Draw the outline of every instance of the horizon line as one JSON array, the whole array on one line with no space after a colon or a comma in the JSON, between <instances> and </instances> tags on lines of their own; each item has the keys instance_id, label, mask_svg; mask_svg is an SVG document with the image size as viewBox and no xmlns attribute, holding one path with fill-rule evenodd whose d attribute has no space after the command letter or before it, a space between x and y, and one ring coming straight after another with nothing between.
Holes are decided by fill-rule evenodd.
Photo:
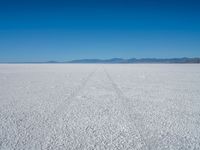
<instances>
[{"instance_id":1,"label":"horizon line","mask_svg":"<svg viewBox=\"0 0 200 150\"><path fill-rule=\"evenodd\" d=\"M75 59L63 61L52 60L44 61L3 61L1 62L0 60L0 64L6 64L6 63L10 64L14 64L17 63L15 64L26 63L39 63L37 64L42 63L77 63L74 61L82 61L86 60L91 61L106 61L117 60L117 59L126 61L129 60L136 60L140 61L146 59L153 60L151 61L155 60L159 60L161 61L168 60L168 61L176 59L180 60L183 59L193 60L194 59L199 59L200 61L200 57L176 57L164 58L154 57L150 57L134 58L136 57L128 58L115 57L111 58L106 58L108 59L102 58L85 58ZM126 63L128 62L123 62ZM155 62L158 63L160 62ZM137 63L139 63L138 61Z\"/></svg>"}]
</instances>

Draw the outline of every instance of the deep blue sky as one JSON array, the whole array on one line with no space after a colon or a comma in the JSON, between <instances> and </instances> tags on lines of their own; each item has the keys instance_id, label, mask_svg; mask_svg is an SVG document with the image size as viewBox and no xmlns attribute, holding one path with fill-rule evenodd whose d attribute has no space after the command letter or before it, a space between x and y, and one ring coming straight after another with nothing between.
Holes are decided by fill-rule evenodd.
<instances>
[{"instance_id":1,"label":"deep blue sky","mask_svg":"<svg viewBox=\"0 0 200 150\"><path fill-rule=\"evenodd\" d=\"M129 58L134 57L138 58L147 57L167 58L176 57L200 57L200 1L194 0L105 0L53 0L4 0L0 0L0 62L17 61L42 61L55 60L60 61L84 58L107 58L118 57Z\"/></svg>"}]
</instances>

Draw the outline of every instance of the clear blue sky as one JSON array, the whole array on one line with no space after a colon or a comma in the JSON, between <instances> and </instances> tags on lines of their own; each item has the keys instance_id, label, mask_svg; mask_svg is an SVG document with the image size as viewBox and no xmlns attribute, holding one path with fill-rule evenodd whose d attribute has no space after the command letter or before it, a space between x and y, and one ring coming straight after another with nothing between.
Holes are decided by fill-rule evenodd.
<instances>
[{"instance_id":1,"label":"clear blue sky","mask_svg":"<svg viewBox=\"0 0 200 150\"><path fill-rule=\"evenodd\" d=\"M130 58L155 57L160 58L183 57L200 57L200 1L194 0L104 0L53 0L0 0L0 62L41 61L55 60L60 61L85 58L108 58L117 57Z\"/></svg>"}]
</instances>

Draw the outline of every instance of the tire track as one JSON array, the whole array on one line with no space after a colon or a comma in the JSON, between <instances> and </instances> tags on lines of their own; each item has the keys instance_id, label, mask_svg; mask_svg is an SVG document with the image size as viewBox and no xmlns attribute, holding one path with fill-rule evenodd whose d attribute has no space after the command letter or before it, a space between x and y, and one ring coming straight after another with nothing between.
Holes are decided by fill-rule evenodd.
<instances>
[{"instance_id":1,"label":"tire track","mask_svg":"<svg viewBox=\"0 0 200 150\"><path fill-rule=\"evenodd\" d=\"M113 88L115 92L119 98L120 100L121 98L122 103L121 101L123 109L124 110L121 110L126 112L128 121L130 121L134 126L138 133L140 137L143 142L143 143L147 150L151 150L150 145L149 147L148 143L144 137L144 134L143 136L142 132L137 125L131 118L129 112L130 111L131 111L130 107L125 105L131 101L123 94L123 92L121 90L111 77L110 75L105 68L104 66L103 69L105 73Z\"/></svg>"},{"instance_id":2,"label":"tire track","mask_svg":"<svg viewBox=\"0 0 200 150\"><path fill-rule=\"evenodd\" d=\"M57 115L61 113L62 113L62 112L65 108L65 104L67 103L68 105L72 102L73 98L77 96L84 88L88 82L92 77L98 69L96 69L90 73L85 79L83 79L82 83L76 88L72 92L65 100L60 103L60 105L50 114L56 114L54 115L58 114Z\"/></svg>"},{"instance_id":3,"label":"tire track","mask_svg":"<svg viewBox=\"0 0 200 150\"><path fill-rule=\"evenodd\" d=\"M69 106L72 102L76 102L74 101L73 101L75 97L79 94L80 94L81 90L82 92L83 90L86 86L89 81L96 72L99 69L97 68L89 74L85 79L83 79L82 83L72 92L68 98L67 98L62 102L60 104L50 115L50 117L46 119L44 123L46 122L47 123L48 121L48 125L46 125L46 128L50 128L54 131L53 135L50 135L50 137L47 143L47 146L43 149L51 149L51 145L55 142L56 142L56 136L58 131L54 130L57 128L55 128L57 124L58 119L61 113L65 110L66 110L67 106L68 108ZM44 141L46 141L45 139Z\"/></svg>"}]
</instances>

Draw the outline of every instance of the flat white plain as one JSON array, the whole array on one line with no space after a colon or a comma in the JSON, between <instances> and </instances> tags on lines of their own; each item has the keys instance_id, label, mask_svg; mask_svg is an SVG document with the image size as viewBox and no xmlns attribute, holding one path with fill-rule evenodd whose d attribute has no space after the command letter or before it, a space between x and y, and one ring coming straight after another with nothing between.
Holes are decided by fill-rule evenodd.
<instances>
[{"instance_id":1,"label":"flat white plain","mask_svg":"<svg viewBox=\"0 0 200 150\"><path fill-rule=\"evenodd\" d=\"M123 149L121 150L130 149L152 150L167 149L200 149L200 65L191 64L86 64L0 64L0 149L13 149L17 150L26 149L50 149L54 150L59 149Z\"/></svg>"}]
</instances>

